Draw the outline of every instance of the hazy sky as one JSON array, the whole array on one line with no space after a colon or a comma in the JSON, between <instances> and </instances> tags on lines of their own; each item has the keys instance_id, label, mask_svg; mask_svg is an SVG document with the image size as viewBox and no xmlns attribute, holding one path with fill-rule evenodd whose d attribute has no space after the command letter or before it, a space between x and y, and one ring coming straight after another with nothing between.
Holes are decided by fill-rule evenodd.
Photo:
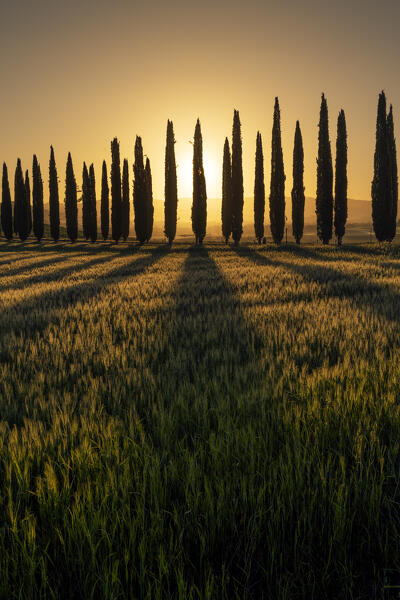
<instances>
[{"instance_id":1,"label":"hazy sky","mask_svg":"<svg viewBox=\"0 0 400 600\"><path fill-rule=\"evenodd\" d=\"M2 0L0 7L0 61L1 67L0 160L5 160L13 177L17 155L22 159L24 168L31 168L32 154L37 152L47 190L49 147L53 143L63 194L66 156L71 151L78 183L81 179L82 161L94 162L99 180L101 159L110 160L110 140L116 135L121 141L121 158L128 157L131 166L136 133L142 136L145 153L151 158L155 198L163 198L165 132L168 117L174 122L178 168L178 191L181 196L191 196L192 139L197 116L202 124L208 197L220 197L222 152L225 135L231 139L233 108L240 110L243 139L245 196L253 195L255 139L257 130L261 130L264 148L266 189L269 194L270 150L274 96L280 99L287 196L292 187L292 156L295 121L299 118L304 140L306 195L315 195L316 179L317 128L321 91L327 96L333 157L335 153L336 122L339 109L345 109L349 139L349 197L369 200L372 174L377 98L383 88L394 107L395 126L400 108L399 39L400 0L246 0L193 2L189 0L135 2L127 0L35 0Z\"/></svg>"}]
</instances>

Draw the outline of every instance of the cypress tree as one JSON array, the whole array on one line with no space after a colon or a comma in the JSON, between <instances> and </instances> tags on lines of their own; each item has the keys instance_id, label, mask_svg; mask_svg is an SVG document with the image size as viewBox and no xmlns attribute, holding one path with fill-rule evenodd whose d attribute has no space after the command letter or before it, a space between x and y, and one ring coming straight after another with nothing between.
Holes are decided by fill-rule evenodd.
<instances>
[{"instance_id":1,"label":"cypress tree","mask_svg":"<svg viewBox=\"0 0 400 600\"><path fill-rule=\"evenodd\" d=\"M172 244L176 234L177 214L177 204L178 200L177 195L177 180L175 154L174 147L175 141L172 121L168 120L167 125L166 147L165 158L165 202L164 206L165 222L164 232L169 244Z\"/></svg>"},{"instance_id":2,"label":"cypress tree","mask_svg":"<svg viewBox=\"0 0 400 600\"><path fill-rule=\"evenodd\" d=\"M3 163L2 188L1 216L1 226L4 234L7 240L11 240L13 236L13 228L12 207L11 196L6 163Z\"/></svg>"},{"instance_id":3,"label":"cypress tree","mask_svg":"<svg viewBox=\"0 0 400 600\"><path fill-rule=\"evenodd\" d=\"M82 220L84 239L89 240L91 236L91 193L89 173L85 161L83 165L82 181Z\"/></svg>"},{"instance_id":4,"label":"cypress tree","mask_svg":"<svg viewBox=\"0 0 400 600\"><path fill-rule=\"evenodd\" d=\"M43 193L43 183L41 175L40 165L38 163L36 155L33 155L33 166L32 170L33 184L32 194L33 200L33 232L38 242L40 242L44 233L44 216Z\"/></svg>"},{"instance_id":5,"label":"cypress tree","mask_svg":"<svg viewBox=\"0 0 400 600\"><path fill-rule=\"evenodd\" d=\"M304 171L304 155L301 130L300 128L299 121L297 121L296 125L294 141L293 162L293 187L291 195L292 197L292 232L297 244L300 244L300 241L303 235L304 225L304 213L305 201L303 177Z\"/></svg>"},{"instance_id":6,"label":"cypress tree","mask_svg":"<svg viewBox=\"0 0 400 600\"><path fill-rule=\"evenodd\" d=\"M392 241L396 233L396 225L398 201L398 177L397 162L396 143L394 133L394 126L392 105L390 105L390 109L387 118L387 125L388 147L391 181L392 201L389 226L388 229L388 240Z\"/></svg>"},{"instance_id":7,"label":"cypress tree","mask_svg":"<svg viewBox=\"0 0 400 600\"><path fill-rule=\"evenodd\" d=\"M50 233L53 240L57 242L59 238L59 227L60 223L59 216L59 199L58 180L53 147L51 145L51 151L49 165L49 198L50 220Z\"/></svg>"},{"instance_id":8,"label":"cypress tree","mask_svg":"<svg viewBox=\"0 0 400 600\"><path fill-rule=\"evenodd\" d=\"M89 211L90 233L90 238L92 243L95 243L97 240L97 205L96 192L95 177L94 166L92 162L89 169Z\"/></svg>"},{"instance_id":9,"label":"cypress tree","mask_svg":"<svg viewBox=\"0 0 400 600\"><path fill-rule=\"evenodd\" d=\"M242 158L242 150L241 125L239 115L239 111L234 110L233 128L232 135L232 235L235 245L238 245L242 235L243 211L243 181Z\"/></svg>"},{"instance_id":10,"label":"cypress tree","mask_svg":"<svg viewBox=\"0 0 400 600\"><path fill-rule=\"evenodd\" d=\"M143 159L142 139L137 135L135 145L135 160L133 168L134 172L134 191L133 198L134 202L135 226L136 237L141 244L145 242L147 238L147 199L146 176Z\"/></svg>"},{"instance_id":11,"label":"cypress tree","mask_svg":"<svg viewBox=\"0 0 400 600\"><path fill-rule=\"evenodd\" d=\"M335 233L338 245L342 245L342 239L345 233L345 226L347 218L347 135L345 113L341 110L338 117L337 126L336 156L335 169L335 198L334 207L335 215L334 219Z\"/></svg>"},{"instance_id":12,"label":"cypress tree","mask_svg":"<svg viewBox=\"0 0 400 600\"><path fill-rule=\"evenodd\" d=\"M153 203L152 180L150 161L148 157L146 157L145 175L146 179L146 204L147 208L146 213L146 241L150 241L152 234L153 230L154 208Z\"/></svg>"},{"instance_id":13,"label":"cypress tree","mask_svg":"<svg viewBox=\"0 0 400 600\"><path fill-rule=\"evenodd\" d=\"M197 119L194 136L193 155L193 192L192 215L192 229L197 243L201 245L206 233L207 205L206 184L203 163L203 153L201 127L199 119Z\"/></svg>"},{"instance_id":14,"label":"cypress tree","mask_svg":"<svg viewBox=\"0 0 400 600\"><path fill-rule=\"evenodd\" d=\"M386 97L383 90L379 96L378 104L376 132L376 142L374 160L374 176L371 187L372 205L372 216L374 232L378 241L391 241L393 229L391 225L391 217L393 210L393 194L391 164L390 149L389 150L388 119L386 113Z\"/></svg>"},{"instance_id":15,"label":"cypress tree","mask_svg":"<svg viewBox=\"0 0 400 600\"><path fill-rule=\"evenodd\" d=\"M26 195L25 184L20 160L18 157L14 183L14 229L22 241L26 240L27 235L28 223L26 205Z\"/></svg>"},{"instance_id":16,"label":"cypress tree","mask_svg":"<svg viewBox=\"0 0 400 600\"><path fill-rule=\"evenodd\" d=\"M280 115L279 102L277 96L275 99L272 135L271 168L270 196L269 198L270 220L271 233L275 243L279 245L283 238L285 223L285 179L283 157L281 142Z\"/></svg>"},{"instance_id":17,"label":"cypress tree","mask_svg":"<svg viewBox=\"0 0 400 600\"><path fill-rule=\"evenodd\" d=\"M226 138L224 143L223 162L222 185L222 208L221 212L222 222L222 234L227 244L232 231L232 181L231 158L228 138Z\"/></svg>"},{"instance_id":18,"label":"cypress tree","mask_svg":"<svg viewBox=\"0 0 400 600\"><path fill-rule=\"evenodd\" d=\"M122 234L121 221L122 204L121 197L121 181L120 158L119 143L116 137L111 143L112 164L111 167L111 213L112 237L117 244Z\"/></svg>"},{"instance_id":19,"label":"cypress tree","mask_svg":"<svg viewBox=\"0 0 400 600\"><path fill-rule=\"evenodd\" d=\"M130 225L129 221L130 217L130 206L129 183L129 169L128 160L124 159L123 165L122 182L122 236L125 242L129 235L129 231Z\"/></svg>"},{"instance_id":20,"label":"cypress tree","mask_svg":"<svg viewBox=\"0 0 400 600\"><path fill-rule=\"evenodd\" d=\"M255 172L254 197L254 220L255 236L259 244L264 236L264 223L265 201L264 169L263 157L262 140L260 132L257 132L256 145Z\"/></svg>"},{"instance_id":21,"label":"cypress tree","mask_svg":"<svg viewBox=\"0 0 400 600\"><path fill-rule=\"evenodd\" d=\"M333 206L333 172L331 150L329 135L328 110L326 100L323 93L322 95L320 113L318 147L317 170L317 186L316 203L317 225L317 233L319 238L324 244L328 244L332 236Z\"/></svg>"},{"instance_id":22,"label":"cypress tree","mask_svg":"<svg viewBox=\"0 0 400 600\"><path fill-rule=\"evenodd\" d=\"M107 174L107 168L105 160L103 160L102 169L102 174L101 197L101 227L102 235L105 242L108 238L109 232L109 190Z\"/></svg>"},{"instance_id":23,"label":"cypress tree","mask_svg":"<svg viewBox=\"0 0 400 600\"><path fill-rule=\"evenodd\" d=\"M65 210L67 234L71 242L75 242L78 236L78 218L77 195L77 186L73 168L72 158L70 152L68 154L66 169L65 192Z\"/></svg>"},{"instance_id":24,"label":"cypress tree","mask_svg":"<svg viewBox=\"0 0 400 600\"><path fill-rule=\"evenodd\" d=\"M26 169L25 178L25 207L24 207L26 214L26 238L30 235L32 228L32 224L31 201L31 195L30 186L29 173Z\"/></svg>"},{"instance_id":25,"label":"cypress tree","mask_svg":"<svg viewBox=\"0 0 400 600\"><path fill-rule=\"evenodd\" d=\"M25 181L25 190L26 204L25 208L27 212L28 225L27 230L27 236L28 238L31 233L32 229L32 217L31 196L29 174L28 170L26 170Z\"/></svg>"}]
</instances>

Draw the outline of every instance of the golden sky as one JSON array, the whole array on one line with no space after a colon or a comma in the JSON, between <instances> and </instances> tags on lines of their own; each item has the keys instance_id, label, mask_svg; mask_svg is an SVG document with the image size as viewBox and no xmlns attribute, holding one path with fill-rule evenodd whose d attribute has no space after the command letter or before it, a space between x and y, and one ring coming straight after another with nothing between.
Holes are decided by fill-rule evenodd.
<instances>
[{"instance_id":1,"label":"golden sky","mask_svg":"<svg viewBox=\"0 0 400 600\"><path fill-rule=\"evenodd\" d=\"M81 181L82 161L94 162L99 185L102 158L110 162L110 140L116 135L121 141L121 153L132 165L135 135L141 135L145 152L151 160L155 198L163 198L165 137L167 118L174 120L179 196L191 197L192 133L198 116L202 126L208 198L220 198L223 143L226 135L231 139L233 108L239 109L242 124L245 197L253 195L256 131L261 130L263 140L266 190L269 194L270 150L274 97L279 96L287 197L292 185L292 157L295 122L299 118L304 140L306 196L314 196L316 185L317 128L321 91L327 96L332 150L335 155L336 122L339 109L344 108L347 117L349 154L349 197L369 200L372 175L377 99L382 88L394 106L395 126L400 105L400 79L398 70L400 1L396 0L285 0L209 1L195 2L188 0L138 2L126 0L68 0L5 0L0 7L0 54L1 76L0 159L7 162L12 181L17 157L21 157L24 168L31 168L33 152L38 155L47 192L49 145L54 146L63 199L66 154L71 150L77 181ZM219 202L209 203L209 214L219 214Z\"/></svg>"}]
</instances>

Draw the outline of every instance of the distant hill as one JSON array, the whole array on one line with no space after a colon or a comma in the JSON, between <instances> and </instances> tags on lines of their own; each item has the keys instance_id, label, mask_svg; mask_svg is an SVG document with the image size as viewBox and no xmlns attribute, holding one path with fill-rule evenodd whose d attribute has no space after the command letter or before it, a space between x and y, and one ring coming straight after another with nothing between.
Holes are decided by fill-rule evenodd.
<instances>
[{"instance_id":1,"label":"distant hill","mask_svg":"<svg viewBox=\"0 0 400 600\"><path fill-rule=\"evenodd\" d=\"M370 201L349 199L348 202L348 224L370 224L372 219L371 214L372 209ZM316 222L315 207L315 198L306 197L305 216L305 223L309 224L313 224ZM291 202L289 205L291 211ZM292 215L288 214L288 218Z\"/></svg>"},{"instance_id":2,"label":"distant hill","mask_svg":"<svg viewBox=\"0 0 400 600\"><path fill-rule=\"evenodd\" d=\"M348 199L348 224L371 224L371 201ZM178 203L178 225L187 226L191 227L191 210L192 198L179 198ZM208 216L207 221L209 225L220 225L221 199L208 199ZM305 225L314 225L316 222L315 207L315 199L307 196L305 208ZM253 198L246 198L244 202L244 225L253 225ZM163 223L164 217L164 200L154 199L155 212L154 219L156 223ZM289 225L291 223L291 199L286 197L286 213ZM60 203L60 225L65 226L65 213L63 203ZM78 206L78 219L79 229L82 225L82 205L79 201ZM266 205L265 224L269 225L268 198L266 198ZM49 222L49 205L45 202L45 222ZM131 227L133 227L133 209L131 204ZM98 205L98 220L100 224L100 210Z\"/></svg>"},{"instance_id":3,"label":"distant hill","mask_svg":"<svg viewBox=\"0 0 400 600\"><path fill-rule=\"evenodd\" d=\"M348 199L348 212L347 231L359 232L363 240L369 234L371 222L371 201ZM192 198L179 198L178 205L177 238L192 237L191 218ZM208 199L207 236L220 239L221 234L221 219L220 215L221 205L221 199ZM316 230L315 199L307 196L305 208L305 235L310 236L310 239L315 237ZM244 204L244 215L243 232L244 236L250 238L254 237L253 214L253 198L246 198ZM154 230L153 236L163 238L164 218L164 200L155 199ZM286 197L286 208L288 236L291 237L291 199ZM64 204L60 201L60 225L64 233L66 227ZM266 200L265 229L267 237L270 235L269 220L268 197ZM82 230L82 204L78 202L78 226L80 233ZM135 235L134 229L133 208L131 204L130 238ZM45 223L49 223L49 206L46 202L44 207ZM97 211L100 237L100 211L99 206Z\"/></svg>"},{"instance_id":4,"label":"distant hill","mask_svg":"<svg viewBox=\"0 0 400 600\"><path fill-rule=\"evenodd\" d=\"M371 201L348 199L348 224L370 224L371 220ZM191 210L192 198L179 198L178 205L178 224L190 225L191 221ZM208 224L220 224L221 199L208 199L207 213L208 211L207 220ZM307 197L305 208L305 224L312 225L316 224L315 205L315 198ZM253 225L253 198L246 198L244 202L244 225ZM164 204L163 200L154 200L155 210L155 221L162 222L163 218ZM288 196L286 199L286 213L289 225L291 223L291 200ZM268 198L266 198L266 205L265 224L269 225Z\"/></svg>"}]
</instances>

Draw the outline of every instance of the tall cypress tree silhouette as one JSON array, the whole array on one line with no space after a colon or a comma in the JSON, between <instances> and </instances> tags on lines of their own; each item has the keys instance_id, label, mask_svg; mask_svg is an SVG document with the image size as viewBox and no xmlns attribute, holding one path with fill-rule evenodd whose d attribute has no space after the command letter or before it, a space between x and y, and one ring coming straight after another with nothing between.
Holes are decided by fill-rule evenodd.
<instances>
[{"instance_id":1,"label":"tall cypress tree silhouette","mask_svg":"<svg viewBox=\"0 0 400 600\"><path fill-rule=\"evenodd\" d=\"M342 244L342 239L345 233L345 226L347 219L347 135L345 113L341 110L338 117L337 126L336 156L335 169L335 195L334 208L335 214L334 218L335 234L337 238L337 242L339 246Z\"/></svg>"},{"instance_id":2,"label":"tall cypress tree silhouette","mask_svg":"<svg viewBox=\"0 0 400 600\"><path fill-rule=\"evenodd\" d=\"M242 235L243 213L243 179L241 125L239 115L239 111L234 110L233 128L232 135L232 235L235 245L238 245Z\"/></svg>"},{"instance_id":3,"label":"tall cypress tree silhouette","mask_svg":"<svg viewBox=\"0 0 400 600\"><path fill-rule=\"evenodd\" d=\"M164 207L165 223L164 232L169 244L172 244L176 234L177 214L177 205L178 201L177 192L177 182L176 165L174 145L175 141L172 121L168 120L167 125L166 151L165 154L165 202Z\"/></svg>"},{"instance_id":4,"label":"tall cypress tree silhouette","mask_svg":"<svg viewBox=\"0 0 400 600\"><path fill-rule=\"evenodd\" d=\"M152 234L153 230L154 208L153 203L152 180L150 161L148 157L146 157L145 175L146 179L146 208L147 206L146 215L146 241L150 241Z\"/></svg>"},{"instance_id":5,"label":"tall cypress tree silhouette","mask_svg":"<svg viewBox=\"0 0 400 600\"><path fill-rule=\"evenodd\" d=\"M111 167L111 213L112 237L117 244L122 234L121 214L122 212L121 187L120 153L119 148L119 143L116 137L111 143L112 164Z\"/></svg>"},{"instance_id":6,"label":"tall cypress tree silhouette","mask_svg":"<svg viewBox=\"0 0 400 600\"><path fill-rule=\"evenodd\" d=\"M197 119L194 136L193 155L193 190L192 215L192 229L195 236L196 243L201 245L206 233L207 205L206 184L203 163L203 153L201 127L199 119Z\"/></svg>"},{"instance_id":7,"label":"tall cypress tree silhouette","mask_svg":"<svg viewBox=\"0 0 400 600\"><path fill-rule=\"evenodd\" d=\"M231 159L229 144L228 138L225 138L223 157L222 188L222 207L221 211L222 225L222 234L227 244L232 231L232 182Z\"/></svg>"},{"instance_id":8,"label":"tall cypress tree silhouette","mask_svg":"<svg viewBox=\"0 0 400 600\"><path fill-rule=\"evenodd\" d=\"M33 206L33 233L39 243L44 235L44 216L43 193L43 184L40 167L35 154L33 160L32 174L33 182L32 190Z\"/></svg>"},{"instance_id":9,"label":"tall cypress tree silhouette","mask_svg":"<svg viewBox=\"0 0 400 600\"><path fill-rule=\"evenodd\" d=\"M374 160L374 176L371 187L372 205L372 216L374 232L378 241L384 241L388 240L388 222L392 209L392 193L390 163L387 130L386 101L385 93L382 91L379 95L377 115L376 134L376 142Z\"/></svg>"},{"instance_id":10,"label":"tall cypress tree silhouette","mask_svg":"<svg viewBox=\"0 0 400 600\"><path fill-rule=\"evenodd\" d=\"M25 178L25 201L26 221L27 219L26 228L26 237L30 237L29 236L32 230L32 223L31 200L31 193L30 186L29 173L26 169Z\"/></svg>"},{"instance_id":11,"label":"tall cypress tree silhouette","mask_svg":"<svg viewBox=\"0 0 400 600\"><path fill-rule=\"evenodd\" d=\"M388 239L390 242L394 238L396 233L398 198L398 177L397 162L396 143L394 133L394 126L392 105L390 105L390 109L387 118L387 132L388 144L389 164L391 180L391 201L392 199L388 230Z\"/></svg>"},{"instance_id":12,"label":"tall cypress tree silhouette","mask_svg":"<svg viewBox=\"0 0 400 600\"><path fill-rule=\"evenodd\" d=\"M106 162L107 161L103 160L102 169L101 197L101 229L104 242L107 240L109 233L109 190L107 174L107 169Z\"/></svg>"},{"instance_id":13,"label":"tall cypress tree silhouette","mask_svg":"<svg viewBox=\"0 0 400 600\"><path fill-rule=\"evenodd\" d=\"M95 174L93 162L89 168L89 196L90 200L89 205L90 209L89 211L90 233L90 238L92 243L95 243L97 240L97 204L96 193Z\"/></svg>"},{"instance_id":14,"label":"tall cypress tree silhouette","mask_svg":"<svg viewBox=\"0 0 400 600\"><path fill-rule=\"evenodd\" d=\"M393 119L392 110L386 116L386 97L383 90L379 96L378 104L376 134L376 143L374 159L374 177L371 188L372 202L372 215L374 231L378 241L391 241L395 235L397 210L397 172L396 149L394 136Z\"/></svg>"},{"instance_id":15,"label":"tall cypress tree silhouette","mask_svg":"<svg viewBox=\"0 0 400 600\"><path fill-rule=\"evenodd\" d=\"M13 236L13 229L12 206L10 188L9 184L7 167L5 162L3 163L2 186L2 191L1 214L1 226L4 234L7 240L11 240Z\"/></svg>"},{"instance_id":16,"label":"tall cypress tree silhouette","mask_svg":"<svg viewBox=\"0 0 400 600\"><path fill-rule=\"evenodd\" d=\"M125 242L129 236L130 222L130 204L129 181L129 169L128 160L124 159L123 163L122 182L122 236Z\"/></svg>"},{"instance_id":17,"label":"tall cypress tree silhouette","mask_svg":"<svg viewBox=\"0 0 400 600\"><path fill-rule=\"evenodd\" d=\"M26 239L28 226L27 219L27 212L25 208L26 201L25 190L25 186L21 163L21 161L18 157L15 174L14 183L14 230L19 236L22 241Z\"/></svg>"},{"instance_id":18,"label":"tall cypress tree silhouette","mask_svg":"<svg viewBox=\"0 0 400 600\"><path fill-rule=\"evenodd\" d=\"M257 131L256 146L255 169L254 200L254 220L255 236L259 244L264 236L264 224L265 202L264 168L262 142L261 133Z\"/></svg>"},{"instance_id":19,"label":"tall cypress tree silhouette","mask_svg":"<svg viewBox=\"0 0 400 600\"><path fill-rule=\"evenodd\" d=\"M275 243L279 244L283 238L285 223L285 179L282 148L281 143L280 114L279 103L277 96L275 99L273 123L272 136L271 167L270 197L269 198L270 220L271 233Z\"/></svg>"},{"instance_id":20,"label":"tall cypress tree silhouette","mask_svg":"<svg viewBox=\"0 0 400 600\"><path fill-rule=\"evenodd\" d=\"M304 172L304 155L301 130L300 128L299 121L297 121L296 125L294 141L293 162L293 186L291 195L292 197L292 232L297 244L299 244L303 235L304 225L304 215L305 201L303 176Z\"/></svg>"},{"instance_id":21,"label":"tall cypress tree silhouette","mask_svg":"<svg viewBox=\"0 0 400 600\"><path fill-rule=\"evenodd\" d=\"M142 244L147 240L147 197L146 176L143 158L143 151L141 138L137 135L135 145L135 160L133 168L134 174L134 192L133 197L134 201L135 225L136 239Z\"/></svg>"},{"instance_id":22,"label":"tall cypress tree silhouette","mask_svg":"<svg viewBox=\"0 0 400 600\"><path fill-rule=\"evenodd\" d=\"M49 198L50 220L50 233L52 238L56 243L59 239L60 228L59 209L59 200L58 179L53 147L51 145L51 149L49 165Z\"/></svg>"},{"instance_id":23,"label":"tall cypress tree silhouette","mask_svg":"<svg viewBox=\"0 0 400 600\"><path fill-rule=\"evenodd\" d=\"M333 173L331 149L329 134L328 112L327 103L324 94L322 94L321 102L319 128L317 168L317 187L316 202L317 224L317 233L319 238L324 244L328 244L332 236L333 206Z\"/></svg>"},{"instance_id":24,"label":"tall cypress tree silhouette","mask_svg":"<svg viewBox=\"0 0 400 600\"><path fill-rule=\"evenodd\" d=\"M78 218L77 195L77 186L73 168L72 158L70 152L68 154L66 169L65 190L65 210L67 234L71 242L75 242L78 236Z\"/></svg>"},{"instance_id":25,"label":"tall cypress tree silhouette","mask_svg":"<svg viewBox=\"0 0 400 600\"><path fill-rule=\"evenodd\" d=\"M91 234L91 198L90 181L89 174L86 163L84 161L83 165L82 180L82 218L83 234L85 239L89 241Z\"/></svg>"}]
</instances>

